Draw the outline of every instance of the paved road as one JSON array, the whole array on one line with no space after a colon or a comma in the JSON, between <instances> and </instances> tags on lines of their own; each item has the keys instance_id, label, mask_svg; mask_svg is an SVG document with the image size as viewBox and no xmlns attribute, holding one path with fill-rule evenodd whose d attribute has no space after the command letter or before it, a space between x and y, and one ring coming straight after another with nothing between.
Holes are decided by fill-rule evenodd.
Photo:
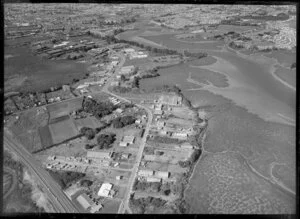
<instances>
[{"instance_id":1,"label":"paved road","mask_svg":"<svg viewBox=\"0 0 300 219\"><path fill-rule=\"evenodd\" d=\"M45 169L43 169L42 165L36 161L34 157L25 148L21 143L16 141L11 133L5 128L4 131L4 143L5 147L6 147L12 151L21 159L22 163L28 167L30 171L44 188L46 188L44 191L47 195L50 201L53 206L55 212L62 213L78 213L76 206L71 202L63 192L60 187L53 179Z\"/></svg>"},{"instance_id":2,"label":"paved road","mask_svg":"<svg viewBox=\"0 0 300 219\"><path fill-rule=\"evenodd\" d=\"M136 104L137 106L146 110L148 114L148 119L143 138L142 139L140 147L137 155L135 164L132 170L132 173L130 179L129 178L128 188L125 194L125 197L119 208L118 213L125 213L126 208L127 209L130 209L128 205L133 186L138 170L142 157L143 152L147 138L148 132L149 134L150 127L153 117L152 113L150 109L142 105ZM103 92L105 92L117 98L126 102L131 102L127 99L110 92L106 90L103 90Z\"/></svg>"}]
</instances>

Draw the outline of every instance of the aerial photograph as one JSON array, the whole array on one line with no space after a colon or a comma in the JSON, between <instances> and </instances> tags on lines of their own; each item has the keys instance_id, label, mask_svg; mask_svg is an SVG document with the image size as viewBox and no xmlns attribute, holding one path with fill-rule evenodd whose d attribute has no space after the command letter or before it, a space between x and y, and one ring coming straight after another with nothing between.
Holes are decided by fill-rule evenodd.
<instances>
[{"instance_id":1,"label":"aerial photograph","mask_svg":"<svg viewBox=\"0 0 300 219\"><path fill-rule=\"evenodd\" d=\"M3 215L12 215L28 213L39 214L57 213L88 214L227 214L291 215L296 214L296 16L297 5L293 3L260 5L254 4L204 4L62 3L3 3L4 30L3 177Z\"/></svg>"}]
</instances>

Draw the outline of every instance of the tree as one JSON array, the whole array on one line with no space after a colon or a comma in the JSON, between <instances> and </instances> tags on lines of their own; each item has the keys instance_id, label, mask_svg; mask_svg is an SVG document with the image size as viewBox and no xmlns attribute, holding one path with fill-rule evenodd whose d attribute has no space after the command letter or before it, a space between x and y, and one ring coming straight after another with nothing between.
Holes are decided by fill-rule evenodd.
<instances>
[{"instance_id":1,"label":"tree","mask_svg":"<svg viewBox=\"0 0 300 219\"><path fill-rule=\"evenodd\" d=\"M80 129L80 133L84 135L88 140L92 140L95 136L95 130L91 128L87 127L83 127Z\"/></svg>"},{"instance_id":2,"label":"tree","mask_svg":"<svg viewBox=\"0 0 300 219\"><path fill-rule=\"evenodd\" d=\"M84 187L89 187L94 183L90 180L84 179L80 181L80 185Z\"/></svg>"},{"instance_id":3,"label":"tree","mask_svg":"<svg viewBox=\"0 0 300 219\"><path fill-rule=\"evenodd\" d=\"M97 142L100 149L108 149L112 147L112 144L115 140L116 135L114 133L110 133L108 134L102 134L97 137Z\"/></svg>"}]
</instances>

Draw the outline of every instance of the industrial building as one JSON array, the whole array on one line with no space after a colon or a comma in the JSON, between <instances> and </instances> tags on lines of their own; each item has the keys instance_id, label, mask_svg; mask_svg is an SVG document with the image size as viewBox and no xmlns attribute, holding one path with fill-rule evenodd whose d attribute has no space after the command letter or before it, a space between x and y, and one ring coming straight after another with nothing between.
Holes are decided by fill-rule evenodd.
<instances>
[{"instance_id":1,"label":"industrial building","mask_svg":"<svg viewBox=\"0 0 300 219\"><path fill-rule=\"evenodd\" d=\"M155 171L155 176L159 178L165 179L169 178L169 172L163 171Z\"/></svg>"},{"instance_id":2,"label":"industrial building","mask_svg":"<svg viewBox=\"0 0 300 219\"><path fill-rule=\"evenodd\" d=\"M110 193L112 186L112 184L108 183L103 183L100 188L98 192L98 196L109 197L110 197L109 193Z\"/></svg>"},{"instance_id":3,"label":"industrial building","mask_svg":"<svg viewBox=\"0 0 300 219\"><path fill-rule=\"evenodd\" d=\"M147 177L146 180L146 182L161 182L161 178L151 177Z\"/></svg>"},{"instance_id":4,"label":"industrial building","mask_svg":"<svg viewBox=\"0 0 300 219\"><path fill-rule=\"evenodd\" d=\"M133 144L135 139L135 137L133 136L124 136L123 138L123 142L127 143L128 144Z\"/></svg>"},{"instance_id":5,"label":"industrial building","mask_svg":"<svg viewBox=\"0 0 300 219\"><path fill-rule=\"evenodd\" d=\"M84 194L79 195L76 200L79 202L82 207L86 210L91 207L94 203L88 196L86 193L82 193Z\"/></svg>"}]
</instances>

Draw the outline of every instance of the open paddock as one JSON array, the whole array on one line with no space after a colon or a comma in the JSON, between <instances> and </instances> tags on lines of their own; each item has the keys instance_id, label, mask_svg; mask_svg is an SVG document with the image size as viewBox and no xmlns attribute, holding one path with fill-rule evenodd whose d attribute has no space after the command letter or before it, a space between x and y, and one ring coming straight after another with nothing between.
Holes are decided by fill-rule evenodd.
<instances>
[{"instance_id":1,"label":"open paddock","mask_svg":"<svg viewBox=\"0 0 300 219\"><path fill-rule=\"evenodd\" d=\"M74 122L79 132L82 127L87 127L92 128L94 129L102 126L103 125L99 120L92 116L91 117L81 118L83 119L78 119L74 120Z\"/></svg>"},{"instance_id":2,"label":"open paddock","mask_svg":"<svg viewBox=\"0 0 300 219\"><path fill-rule=\"evenodd\" d=\"M105 199L102 204L103 206L103 207L100 211L100 213L109 214L117 214L118 212L119 206L121 203L122 202L117 200L111 199Z\"/></svg>"},{"instance_id":3,"label":"open paddock","mask_svg":"<svg viewBox=\"0 0 300 219\"><path fill-rule=\"evenodd\" d=\"M55 144L62 142L66 140L74 137L78 135L79 134L77 129L72 119L70 119L65 121L51 124L50 123L49 127L52 137L54 145Z\"/></svg>"},{"instance_id":4,"label":"open paddock","mask_svg":"<svg viewBox=\"0 0 300 219\"><path fill-rule=\"evenodd\" d=\"M171 117L172 118L168 118L167 123L170 123L178 125L178 126L191 127L193 126L195 122L192 120L183 119L179 118Z\"/></svg>"},{"instance_id":5,"label":"open paddock","mask_svg":"<svg viewBox=\"0 0 300 219\"><path fill-rule=\"evenodd\" d=\"M193 118L195 115L196 114L187 107L172 107L172 114L177 117L184 119L193 119Z\"/></svg>"},{"instance_id":6,"label":"open paddock","mask_svg":"<svg viewBox=\"0 0 300 219\"><path fill-rule=\"evenodd\" d=\"M188 171L188 168L183 168L178 165L170 164L166 163L152 162L147 162L144 169L158 171L167 171L173 173L183 173Z\"/></svg>"},{"instance_id":7,"label":"open paddock","mask_svg":"<svg viewBox=\"0 0 300 219\"><path fill-rule=\"evenodd\" d=\"M48 125L41 127L38 128L41 141L43 148L46 148L52 145L53 143L53 141L51 133Z\"/></svg>"}]
</instances>

